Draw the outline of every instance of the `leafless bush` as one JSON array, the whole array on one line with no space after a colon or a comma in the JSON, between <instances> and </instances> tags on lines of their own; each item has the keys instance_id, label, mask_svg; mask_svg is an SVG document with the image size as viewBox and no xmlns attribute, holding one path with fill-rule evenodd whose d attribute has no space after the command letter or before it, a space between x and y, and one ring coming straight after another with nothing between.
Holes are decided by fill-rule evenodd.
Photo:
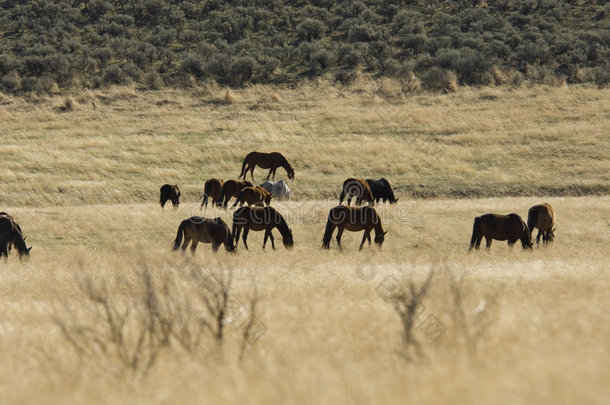
<instances>
[{"instance_id":1,"label":"leafless bush","mask_svg":"<svg viewBox=\"0 0 610 405\"><path fill-rule=\"evenodd\" d=\"M467 305L465 297L469 295L466 284L464 274L457 279L452 273L449 277L449 286L451 294L451 318L454 324L455 329L461 332L468 355L472 358L477 357L477 352L481 342L486 336L496 317L497 301L495 293L489 293L479 300L477 307L471 310L467 310Z\"/></svg>"},{"instance_id":2,"label":"leafless bush","mask_svg":"<svg viewBox=\"0 0 610 405\"><path fill-rule=\"evenodd\" d=\"M415 335L416 320L423 311L423 302L429 290L434 275L434 271L430 271L423 283L418 286L416 282L409 280L407 283L407 288L403 288L395 289L394 293L388 296L389 299L393 305L396 312L400 317L402 328L402 340L404 345L403 356L409 361L423 357L423 352L421 344Z\"/></svg>"},{"instance_id":3,"label":"leafless bush","mask_svg":"<svg viewBox=\"0 0 610 405\"><path fill-rule=\"evenodd\" d=\"M231 293L232 281L232 272L228 270L208 271L192 264L180 277L173 271L153 272L145 265L135 270L134 278L118 277L113 281L94 281L94 277L86 277L79 285L85 299L78 303L78 308L65 308L54 320L68 344L73 347L80 359L121 375L125 372L134 376L145 375L155 364L164 351L171 351L176 355L185 354L192 357L199 353L222 351L223 342L227 339L226 329L230 325L239 327L241 334L233 334L241 339L239 359L243 358L248 343L253 343L252 333L261 333L261 324L255 317L257 295L249 298L249 308L244 305Z\"/></svg>"}]
</instances>

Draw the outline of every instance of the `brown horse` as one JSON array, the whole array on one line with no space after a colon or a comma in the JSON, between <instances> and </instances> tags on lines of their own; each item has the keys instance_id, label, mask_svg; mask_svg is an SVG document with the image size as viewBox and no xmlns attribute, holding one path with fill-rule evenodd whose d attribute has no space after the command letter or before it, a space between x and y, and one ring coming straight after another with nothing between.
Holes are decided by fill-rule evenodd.
<instances>
[{"instance_id":1,"label":"brown horse","mask_svg":"<svg viewBox=\"0 0 610 405\"><path fill-rule=\"evenodd\" d=\"M207 208L208 203L208 199L211 195L213 205L218 205L221 200L222 188L224 183L223 179L211 178L205 182L203 199L201 205L202 209L204 206Z\"/></svg>"},{"instance_id":2,"label":"brown horse","mask_svg":"<svg viewBox=\"0 0 610 405\"><path fill-rule=\"evenodd\" d=\"M341 194L340 193L339 204L342 204L344 198L347 197L347 205L350 205L352 197L356 197L356 205L360 205L363 201L367 201L370 205L374 205L374 199L370 187L368 183L365 179L357 178L349 178L344 181Z\"/></svg>"},{"instance_id":3,"label":"brown horse","mask_svg":"<svg viewBox=\"0 0 610 405\"><path fill-rule=\"evenodd\" d=\"M386 234L383 229L380 219L375 209L371 207L351 207L339 205L330 210L322 243L323 249L330 249L330 242L335 228L338 228L336 239L340 250L342 249L340 241L344 230L356 232L364 230L364 234L359 249L362 250L365 240L371 245L371 240L370 233L374 228L375 234L374 242L381 248Z\"/></svg>"},{"instance_id":4,"label":"brown horse","mask_svg":"<svg viewBox=\"0 0 610 405\"><path fill-rule=\"evenodd\" d=\"M272 194L259 185L254 187L244 187L240 192L233 206L236 207L239 203L241 207L245 203L249 205L262 205L266 204L268 206L270 205L270 201L272 197Z\"/></svg>"},{"instance_id":5,"label":"brown horse","mask_svg":"<svg viewBox=\"0 0 610 405\"><path fill-rule=\"evenodd\" d=\"M25 239L22 234L20 226L16 223L12 217L5 213L1 213L5 215L0 215L0 257L4 257L7 261L10 246L14 245L17 250L20 260L25 256L29 256L31 248L26 246Z\"/></svg>"},{"instance_id":6,"label":"brown horse","mask_svg":"<svg viewBox=\"0 0 610 405\"><path fill-rule=\"evenodd\" d=\"M529 229L521 217L515 213L507 215L489 214L481 216L475 218L469 251L474 248L478 250L483 237L486 239L486 248L489 249L493 239L500 240L507 240L509 246L513 246L517 240L521 240L523 248L527 249L532 247L531 236Z\"/></svg>"},{"instance_id":7,"label":"brown horse","mask_svg":"<svg viewBox=\"0 0 610 405\"><path fill-rule=\"evenodd\" d=\"M245 187L251 187L253 186L251 182L243 180L229 180L223 183L221 194L219 200L219 204L221 203L224 208L226 208L230 199L233 197L238 197L241 190Z\"/></svg>"},{"instance_id":8,"label":"brown horse","mask_svg":"<svg viewBox=\"0 0 610 405\"><path fill-rule=\"evenodd\" d=\"M232 234L227 224L220 218L215 218L211 219L195 216L182 221L180 224L174 244L173 250L179 250L184 235L184 242L181 248L183 253L186 249L188 244L192 241L190 250L194 255L199 242L212 244L213 252L217 252L221 244L224 244L226 250L232 252L235 248Z\"/></svg>"},{"instance_id":9,"label":"brown horse","mask_svg":"<svg viewBox=\"0 0 610 405\"><path fill-rule=\"evenodd\" d=\"M235 245L237 246L241 230L243 229L243 236L242 238L245 248L248 249L247 242L247 237L250 230L257 231L265 231L263 246L263 250L269 237L271 240L272 248L275 249L274 240L272 229L277 228L283 239L284 246L288 249L292 248L294 243L292 232L282 215L272 207L240 207L235 212L233 216L233 232L235 239Z\"/></svg>"},{"instance_id":10,"label":"brown horse","mask_svg":"<svg viewBox=\"0 0 610 405\"><path fill-rule=\"evenodd\" d=\"M171 201L174 208L176 208L180 205L179 199L180 195L180 191L177 185L164 184L160 189L160 204L163 210L165 204L169 200Z\"/></svg>"},{"instance_id":11,"label":"brown horse","mask_svg":"<svg viewBox=\"0 0 610 405\"><path fill-rule=\"evenodd\" d=\"M266 179L269 180L269 178L273 173L273 179L274 179L277 168L282 167L286 170L289 179L294 179L294 170L282 154L277 152L265 153L255 151L247 154L242 164L242 169L239 177L245 179L249 170L254 181L253 172L257 165L264 169L270 169L270 170Z\"/></svg>"},{"instance_id":12,"label":"brown horse","mask_svg":"<svg viewBox=\"0 0 610 405\"><path fill-rule=\"evenodd\" d=\"M529 209L527 225L532 234L535 228L538 228L538 233L536 239L537 246L542 235L543 245L554 241L555 223L555 214L551 205L547 203L542 203L544 204L534 206Z\"/></svg>"}]
</instances>

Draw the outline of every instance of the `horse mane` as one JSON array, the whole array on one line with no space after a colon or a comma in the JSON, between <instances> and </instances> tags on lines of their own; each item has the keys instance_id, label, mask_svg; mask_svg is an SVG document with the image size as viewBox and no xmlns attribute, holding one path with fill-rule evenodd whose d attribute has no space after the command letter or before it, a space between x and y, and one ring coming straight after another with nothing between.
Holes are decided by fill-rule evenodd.
<instances>
[{"instance_id":1,"label":"horse mane","mask_svg":"<svg viewBox=\"0 0 610 405\"><path fill-rule=\"evenodd\" d=\"M14 220L9 216L6 217L10 219L12 228L12 240L14 245L19 253L25 253L27 250L27 246L24 238L20 229Z\"/></svg>"},{"instance_id":2,"label":"horse mane","mask_svg":"<svg viewBox=\"0 0 610 405\"><path fill-rule=\"evenodd\" d=\"M289 235L292 235L292 232L288 226L287 222L285 220L281 214L278 213L280 212L275 211L275 215L277 216L278 221L277 228L281 235L282 235L282 239Z\"/></svg>"}]
</instances>

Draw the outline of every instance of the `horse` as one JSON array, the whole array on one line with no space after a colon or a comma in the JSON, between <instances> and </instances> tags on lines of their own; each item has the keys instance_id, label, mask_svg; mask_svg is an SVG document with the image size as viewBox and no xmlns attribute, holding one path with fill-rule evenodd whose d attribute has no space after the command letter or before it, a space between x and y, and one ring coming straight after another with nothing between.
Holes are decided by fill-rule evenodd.
<instances>
[{"instance_id":1,"label":"horse","mask_svg":"<svg viewBox=\"0 0 610 405\"><path fill-rule=\"evenodd\" d=\"M219 200L219 203L225 208L227 207L229 200L233 197L238 197L241 190L245 187L251 187L254 185L248 181L242 180L229 180L224 182Z\"/></svg>"},{"instance_id":2,"label":"horse","mask_svg":"<svg viewBox=\"0 0 610 405\"><path fill-rule=\"evenodd\" d=\"M226 222L219 217L211 219L194 216L180 222L176 238L174 242L173 251L179 250L184 235L184 242L181 248L183 253L186 249L188 244L192 241L191 252L194 255L199 242L206 243L211 243L213 252L217 252L221 244L224 244L226 250L230 252L234 251L235 247L233 240L233 236Z\"/></svg>"},{"instance_id":3,"label":"horse","mask_svg":"<svg viewBox=\"0 0 610 405\"><path fill-rule=\"evenodd\" d=\"M245 248L248 249L247 242L247 237L250 230L257 231L265 231L263 243L263 250L269 237L273 250L275 250L274 238L272 232L273 228L277 228L281 235L286 249L291 249L294 244L292 232L282 215L273 208L269 207L241 207L236 210L233 216L233 232L235 240L235 245L237 246L242 228L243 230L243 236L242 238Z\"/></svg>"},{"instance_id":4,"label":"horse","mask_svg":"<svg viewBox=\"0 0 610 405\"><path fill-rule=\"evenodd\" d=\"M212 196L212 201L213 205L218 205L221 200L222 188L224 183L223 179L211 178L205 182L204 189L204 193L201 206L203 210L204 205L207 209L208 201L208 197Z\"/></svg>"},{"instance_id":5,"label":"horse","mask_svg":"<svg viewBox=\"0 0 610 405\"><path fill-rule=\"evenodd\" d=\"M25 239L22 234L20 226L16 223L12 217L5 213L1 213L5 215L0 215L0 257L4 257L6 262L8 258L9 250L10 245L14 245L17 250L20 260L30 255L31 246L28 248L25 242Z\"/></svg>"},{"instance_id":6,"label":"horse","mask_svg":"<svg viewBox=\"0 0 610 405\"><path fill-rule=\"evenodd\" d=\"M5 217L13 221L13 224L20 233L21 233L21 229L19 225L14 221L14 217L9 214L5 212L0 212L0 217ZM7 248L9 255L11 252L13 243L11 242L9 242Z\"/></svg>"},{"instance_id":7,"label":"horse","mask_svg":"<svg viewBox=\"0 0 610 405\"><path fill-rule=\"evenodd\" d=\"M383 229L381 221L375 209L369 206L361 207L352 207L340 205L330 209L321 247L325 249L330 249L330 242L335 228L338 228L336 239L340 250L342 250L341 242L341 237L345 229L355 232L364 230L363 238L358 250L362 250L365 240L371 245L371 240L370 233L374 228L375 234L374 242L381 248L385 238L386 233Z\"/></svg>"},{"instance_id":8,"label":"horse","mask_svg":"<svg viewBox=\"0 0 610 405\"><path fill-rule=\"evenodd\" d=\"M339 204L341 205L344 199L347 195L347 205L350 205L352 197L356 197L356 205L360 205L363 201L367 201L370 205L374 204L373 196L370 188L366 180L359 178L349 178L344 181L341 194L340 193Z\"/></svg>"},{"instance_id":9,"label":"horse","mask_svg":"<svg viewBox=\"0 0 610 405\"><path fill-rule=\"evenodd\" d=\"M536 239L536 243L538 246L542 235L543 245L554 241L555 223L555 214L551 205L547 203L542 204L533 206L529 210L527 224L531 233L533 234L534 228L538 228L538 233Z\"/></svg>"},{"instance_id":10,"label":"horse","mask_svg":"<svg viewBox=\"0 0 610 405\"><path fill-rule=\"evenodd\" d=\"M270 201L272 197L272 194L259 185L255 187L245 187L240 191L238 196L235 202L232 207L235 208L239 203L241 207L246 201L250 207L250 205L262 205L266 204L268 206L270 205Z\"/></svg>"},{"instance_id":11,"label":"horse","mask_svg":"<svg viewBox=\"0 0 610 405\"><path fill-rule=\"evenodd\" d=\"M287 199L286 200L290 199L291 192L287 185L282 179L276 182L266 181L259 185L269 192L273 194L274 199L281 200Z\"/></svg>"},{"instance_id":12,"label":"horse","mask_svg":"<svg viewBox=\"0 0 610 405\"><path fill-rule=\"evenodd\" d=\"M474 248L478 250L483 237L486 239L486 248L489 249L493 239L500 240L507 240L510 247L514 245L517 240L521 240L523 249L531 249L532 245L531 238L531 233L528 227L523 220L518 214L513 213L508 215L488 214L480 216L475 218L473 228L469 251Z\"/></svg>"},{"instance_id":13,"label":"horse","mask_svg":"<svg viewBox=\"0 0 610 405\"><path fill-rule=\"evenodd\" d=\"M395 203L399 200L396 199L394 194L392 188L386 178L382 178L378 180L370 179L366 179L372 194L374 200L378 203L380 199L385 203L388 199L391 204Z\"/></svg>"},{"instance_id":14,"label":"horse","mask_svg":"<svg viewBox=\"0 0 610 405\"><path fill-rule=\"evenodd\" d=\"M247 154L243 161L241 172L239 177L245 180L248 170L251 174L252 180L254 180L253 173L254 170L257 165L264 169L270 169L266 179L267 181L272 174L274 179L277 167L282 167L286 170L289 179L294 179L294 170L283 155L277 152L266 153L253 151Z\"/></svg>"},{"instance_id":15,"label":"horse","mask_svg":"<svg viewBox=\"0 0 610 405\"><path fill-rule=\"evenodd\" d=\"M177 185L164 184L160 189L160 204L163 210L165 205L168 200L171 201L174 208L178 208L179 204L180 191Z\"/></svg>"}]
</instances>

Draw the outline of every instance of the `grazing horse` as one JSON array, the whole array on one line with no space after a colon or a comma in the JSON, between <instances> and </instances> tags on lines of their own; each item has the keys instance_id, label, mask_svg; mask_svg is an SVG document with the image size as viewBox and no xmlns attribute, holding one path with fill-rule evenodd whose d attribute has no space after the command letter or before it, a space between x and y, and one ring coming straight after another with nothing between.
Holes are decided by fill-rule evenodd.
<instances>
[{"instance_id":1,"label":"grazing horse","mask_svg":"<svg viewBox=\"0 0 610 405\"><path fill-rule=\"evenodd\" d=\"M15 222L13 216L5 212L0 212L0 217L5 217L13 221L13 225L15 226L19 233L21 233L21 229L19 225ZM13 243L11 242L9 242L7 247L8 253L11 253Z\"/></svg>"},{"instance_id":2,"label":"grazing horse","mask_svg":"<svg viewBox=\"0 0 610 405\"><path fill-rule=\"evenodd\" d=\"M269 177L273 174L274 179L277 167L282 167L286 170L289 179L294 179L294 170L282 154L277 152L265 153L256 151L248 153L243 162L241 172L239 177L245 179L249 170L254 181L253 172L257 165L264 169L270 169L270 170L266 179L269 180Z\"/></svg>"},{"instance_id":3,"label":"grazing horse","mask_svg":"<svg viewBox=\"0 0 610 405\"><path fill-rule=\"evenodd\" d=\"M274 238L272 232L273 228L277 228L283 238L283 242L286 249L292 248L294 243L292 232L282 215L272 207L240 207L235 212L233 216L233 232L235 239L235 245L237 246L240 234L243 227L243 236L242 238L245 248L248 249L247 242L247 236L250 230L257 231L265 231L263 245L264 250L268 238L271 239L272 248L275 249Z\"/></svg>"},{"instance_id":4,"label":"grazing horse","mask_svg":"<svg viewBox=\"0 0 610 405\"><path fill-rule=\"evenodd\" d=\"M31 248L26 246L25 239L22 234L20 226L16 223L12 217L5 213L1 213L5 215L0 215L0 257L4 257L6 261L8 258L9 249L10 245L14 245L17 250L20 260L25 256L29 256Z\"/></svg>"},{"instance_id":5,"label":"grazing horse","mask_svg":"<svg viewBox=\"0 0 610 405\"><path fill-rule=\"evenodd\" d=\"M340 241L344 230L356 232L364 230L364 234L358 250L362 250L365 240L371 245L371 240L370 233L374 228L375 234L374 242L381 248L386 232L384 232L380 219L376 211L373 207L352 207L339 205L330 210L322 243L323 249L330 249L330 242L335 228L338 228L336 238L339 249L342 249Z\"/></svg>"},{"instance_id":6,"label":"grazing horse","mask_svg":"<svg viewBox=\"0 0 610 405\"><path fill-rule=\"evenodd\" d=\"M378 180L370 179L366 179L372 194L373 199L378 203L380 199L384 202L388 201L392 204L398 201L395 197L392 188L386 178L382 178Z\"/></svg>"},{"instance_id":7,"label":"grazing horse","mask_svg":"<svg viewBox=\"0 0 610 405\"><path fill-rule=\"evenodd\" d=\"M238 197L241 190L245 187L252 187L253 185L249 181L241 180L228 180L223 184L219 202L225 208L227 207L229 200L233 197Z\"/></svg>"},{"instance_id":8,"label":"grazing horse","mask_svg":"<svg viewBox=\"0 0 610 405\"><path fill-rule=\"evenodd\" d=\"M534 228L538 228L538 233L536 239L536 243L538 246L542 235L543 245L554 241L555 223L555 214L551 205L547 203L542 203L544 204L532 206L529 210L527 224L531 233L533 234Z\"/></svg>"},{"instance_id":9,"label":"grazing horse","mask_svg":"<svg viewBox=\"0 0 610 405\"><path fill-rule=\"evenodd\" d=\"M203 199L201 205L202 209L204 206L207 208L208 203L208 199L211 195L213 205L218 205L221 200L222 189L224 182L222 179L212 178L206 181L204 187L204 192Z\"/></svg>"},{"instance_id":10,"label":"grazing horse","mask_svg":"<svg viewBox=\"0 0 610 405\"><path fill-rule=\"evenodd\" d=\"M276 182L266 181L259 185L269 192L273 194L274 199L281 200L287 199L286 200L290 199L291 192L287 185L282 179Z\"/></svg>"},{"instance_id":11,"label":"grazing horse","mask_svg":"<svg viewBox=\"0 0 610 405\"><path fill-rule=\"evenodd\" d=\"M352 197L356 197L356 205L360 205L362 201L366 201L373 205L374 203L373 194L372 196L371 190L366 180L359 178L349 178L344 181L341 194L340 193L339 204L342 204L344 198L347 196L347 205L350 205Z\"/></svg>"},{"instance_id":12,"label":"grazing horse","mask_svg":"<svg viewBox=\"0 0 610 405\"><path fill-rule=\"evenodd\" d=\"M259 185L255 187L245 187L240 191L238 196L235 202L232 207L236 207L239 203L241 207L246 201L250 207L250 205L265 205L269 206L272 194Z\"/></svg>"},{"instance_id":13,"label":"grazing horse","mask_svg":"<svg viewBox=\"0 0 610 405\"><path fill-rule=\"evenodd\" d=\"M164 184L160 189L160 204L163 210L165 204L169 200L171 201L174 208L176 208L180 205L179 199L180 195L180 191L177 185Z\"/></svg>"},{"instance_id":14,"label":"grazing horse","mask_svg":"<svg viewBox=\"0 0 610 405\"><path fill-rule=\"evenodd\" d=\"M196 249L199 242L212 244L213 252L217 252L221 244L224 244L226 250L230 252L234 251L235 247L233 241L233 236L227 224L220 218L215 218L211 219L195 216L182 221L179 226L176 238L174 244L173 250L179 250L184 235L184 242L181 247L182 253L186 250L188 243L193 241L190 249L192 254L195 254Z\"/></svg>"},{"instance_id":15,"label":"grazing horse","mask_svg":"<svg viewBox=\"0 0 610 405\"><path fill-rule=\"evenodd\" d=\"M531 236L529 229L521 217L515 213L507 215L489 214L481 216L475 218L473 228L469 251L474 248L478 250L483 237L486 239L486 248L489 249L493 239L500 240L507 240L509 246L513 246L517 240L521 240L523 248L527 249L532 247Z\"/></svg>"}]
</instances>

